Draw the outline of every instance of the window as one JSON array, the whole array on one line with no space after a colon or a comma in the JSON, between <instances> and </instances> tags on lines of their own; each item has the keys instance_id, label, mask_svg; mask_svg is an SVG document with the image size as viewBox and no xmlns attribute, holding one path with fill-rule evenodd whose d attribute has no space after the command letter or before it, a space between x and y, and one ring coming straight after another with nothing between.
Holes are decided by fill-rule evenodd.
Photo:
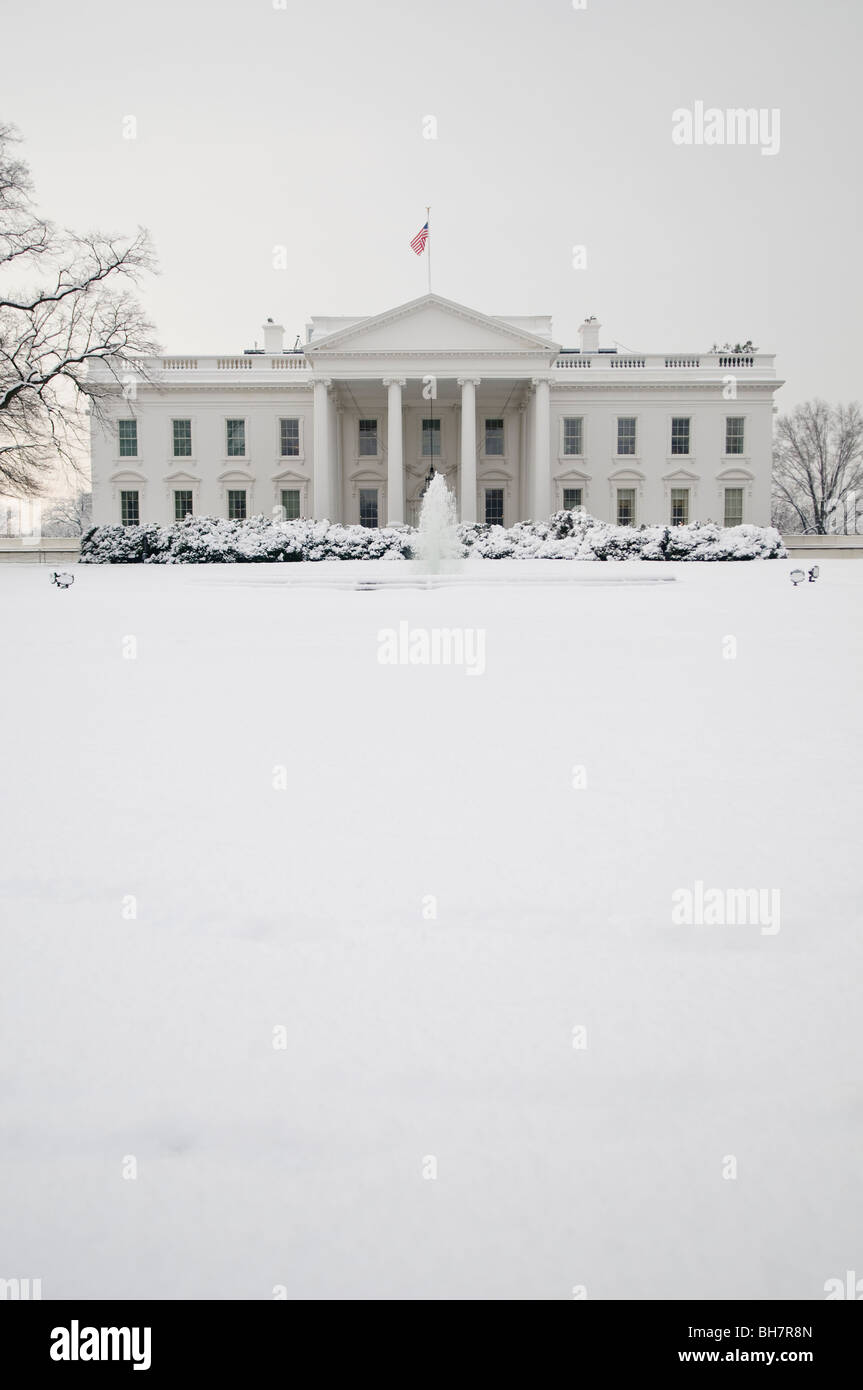
<instances>
[{"instance_id":1,"label":"window","mask_svg":"<svg viewBox=\"0 0 863 1390\"><path fill-rule=\"evenodd\" d=\"M563 419L563 453L568 456L581 456L583 452L583 417L568 417Z\"/></svg>"},{"instance_id":2,"label":"window","mask_svg":"<svg viewBox=\"0 0 863 1390\"><path fill-rule=\"evenodd\" d=\"M299 518L301 514L300 503L300 489L283 489L280 494L281 506L283 510L284 518L288 520Z\"/></svg>"},{"instance_id":3,"label":"window","mask_svg":"<svg viewBox=\"0 0 863 1390\"><path fill-rule=\"evenodd\" d=\"M440 457L441 429L441 419L422 419L422 453L424 457Z\"/></svg>"},{"instance_id":4,"label":"window","mask_svg":"<svg viewBox=\"0 0 863 1390\"><path fill-rule=\"evenodd\" d=\"M485 455L503 456L504 452L504 422L502 418L486 418L485 423Z\"/></svg>"},{"instance_id":5,"label":"window","mask_svg":"<svg viewBox=\"0 0 863 1390\"><path fill-rule=\"evenodd\" d=\"M671 515L670 519L672 525L686 525L689 521L689 488L671 488Z\"/></svg>"},{"instance_id":6,"label":"window","mask_svg":"<svg viewBox=\"0 0 863 1390\"><path fill-rule=\"evenodd\" d=\"M504 525L504 488L493 488L485 490L485 523L491 525Z\"/></svg>"},{"instance_id":7,"label":"window","mask_svg":"<svg viewBox=\"0 0 863 1390\"><path fill-rule=\"evenodd\" d=\"M724 490L724 525L729 528L743 524L743 487L729 487Z\"/></svg>"},{"instance_id":8,"label":"window","mask_svg":"<svg viewBox=\"0 0 863 1390\"><path fill-rule=\"evenodd\" d=\"M245 489L229 489L227 494L228 508L228 518L234 520L242 520L246 518L247 512L247 494Z\"/></svg>"},{"instance_id":9,"label":"window","mask_svg":"<svg viewBox=\"0 0 863 1390\"><path fill-rule=\"evenodd\" d=\"M635 514L636 492L634 488L617 488L617 524L623 526L631 526L635 524Z\"/></svg>"},{"instance_id":10,"label":"window","mask_svg":"<svg viewBox=\"0 0 863 1390\"><path fill-rule=\"evenodd\" d=\"M617 455L636 455L636 417L619 417L617 421Z\"/></svg>"},{"instance_id":11,"label":"window","mask_svg":"<svg viewBox=\"0 0 863 1390\"><path fill-rule=\"evenodd\" d=\"M300 452L299 441L299 418L282 418L280 422L280 452L282 457L298 457Z\"/></svg>"},{"instance_id":12,"label":"window","mask_svg":"<svg viewBox=\"0 0 863 1390\"><path fill-rule=\"evenodd\" d=\"M188 515L193 513L193 493L191 489L174 490L174 513L176 521L181 521Z\"/></svg>"},{"instance_id":13,"label":"window","mask_svg":"<svg viewBox=\"0 0 863 1390\"><path fill-rule=\"evenodd\" d=\"M360 525L366 527L374 528L378 527L378 488L360 488L359 493Z\"/></svg>"},{"instance_id":14,"label":"window","mask_svg":"<svg viewBox=\"0 0 863 1390\"><path fill-rule=\"evenodd\" d=\"M138 525L140 516L139 505L139 491L124 491L120 493L121 507L121 524L125 526Z\"/></svg>"},{"instance_id":15,"label":"window","mask_svg":"<svg viewBox=\"0 0 863 1390\"><path fill-rule=\"evenodd\" d=\"M563 508L567 510L581 509L582 505L582 501L583 491L580 487L577 488L563 488Z\"/></svg>"},{"instance_id":16,"label":"window","mask_svg":"<svg viewBox=\"0 0 863 1390\"><path fill-rule=\"evenodd\" d=\"M673 417L671 424L671 455L688 455L690 451L690 428L691 422L689 417Z\"/></svg>"},{"instance_id":17,"label":"window","mask_svg":"<svg viewBox=\"0 0 863 1390\"><path fill-rule=\"evenodd\" d=\"M726 417L726 434L725 451L726 455L742 455L744 451L745 431L745 417Z\"/></svg>"},{"instance_id":18,"label":"window","mask_svg":"<svg viewBox=\"0 0 863 1390\"><path fill-rule=\"evenodd\" d=\"M122 419L118 423L119 457L137 457L138 451L137 428L137 419Z\"/></svg>"},{"instance_id":19,"label":"window","mask_svg":"<svg viewBox=\"0 0 863 1390\"><path fill-rule=\"evenodd\" d=\"M232 457L245 456L246 449L245 440L245 419L227 419L226 427L227 456Z\"/></svg>"},{"instance_id":20,"label":"window","mask_svg":"<svg viewBox=\"0 0 863 1390\"><path fill-rule=\"evenodd\" d=\"M377 419L360 419L359 424L359 456L377 457L378 453Z\"/></svg>"},{"instance_id":21,"label":"window","mask_svg":"<svg viewBox=\"0 0 863 1390\"><path fill-rule=\"evenodd\" d=\"M174 419L172 423L173 435L173 456L178 457L192 457L192 423L190 419Z\"/></svg>"}]
</instances>

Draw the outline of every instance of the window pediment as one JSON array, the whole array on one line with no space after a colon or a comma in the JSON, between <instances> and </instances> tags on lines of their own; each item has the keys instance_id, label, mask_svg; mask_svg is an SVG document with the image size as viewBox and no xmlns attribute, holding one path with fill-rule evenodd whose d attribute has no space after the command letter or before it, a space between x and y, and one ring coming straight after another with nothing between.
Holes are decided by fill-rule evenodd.
<instances>
[{"instance_id":1,"label":"window pediment","mask_svg":"<svg viewBox=\"0 0 863 1390\"><path fill-rule=\"evenodd\" d=\"M726 468L721 471L717 474L717 479L722 482L750 482L754 481L755 475L747 469L738 466Z\"/></svg>"},{"instance_id":2,"label":"window pediment","mask_svg":"<svg viewBox=\"0 0 863 1390\"><path fill-rule=\"evenodd\" d=\"M642 483L646 481L646 475L640 470L633 468L621 468L609 474L609 482L622 484L631 483Z\"/></svg>"},{"instance_id":3,"label":"window pediment","mask_svg":"<svg viewBox=\"0 0 863 1390\"><path fill-rule=\"evenodd\" d=\"M663 482L670 483L693 484L699 482L699 475L691 470L684 468L680 468L663 475Z\"/></svg>"}]
</instances>

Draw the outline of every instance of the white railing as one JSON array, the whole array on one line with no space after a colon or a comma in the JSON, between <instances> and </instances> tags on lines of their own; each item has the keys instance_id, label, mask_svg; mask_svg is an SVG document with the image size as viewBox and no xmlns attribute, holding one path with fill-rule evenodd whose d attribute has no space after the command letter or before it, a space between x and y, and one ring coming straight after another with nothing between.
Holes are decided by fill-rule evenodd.
<instances>
[{"instance_id":1,"label":"white railing","mask_svg":"<svg viewBox=\"0 0 863 1390\"><path fill-rule=\"evenodd\" d=\"M273 369L288 370L303 370L309 367L308 359L301 353L287 353L275 355L256 353L247 355L228 357L163 357L159 359L159 366L166 371L252 371L256 369L268 372Z\"/></svg>"},{"instance_id":2,"label":"white railing","mask_svg":"<svg viewBox=\"0 0 863 1390\"><path fill-rule=\"evenodd\" d=\"M595 371L677 371L681 370L707 372L728 369L760 369L769 375L773 375L774 359L772 354L730 354L715 352L696 355L682 355L648 354L640 356L593 352L589 354L565 354L554 360L554 370L591 369Z\"/></svg>"}]
</instances>

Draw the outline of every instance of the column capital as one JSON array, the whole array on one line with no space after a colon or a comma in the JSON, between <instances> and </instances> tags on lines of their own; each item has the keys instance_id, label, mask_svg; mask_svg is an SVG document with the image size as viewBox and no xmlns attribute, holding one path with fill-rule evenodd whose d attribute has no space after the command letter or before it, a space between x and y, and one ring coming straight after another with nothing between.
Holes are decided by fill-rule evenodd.
<instances>
[{"instance_id":1,"label":"column capital","mask_svg":"<svg viewBox=\"0 0 863 1390\"><path fill-rule=\"evenodd\" d=\"M403 389L406 385L406 377L387 377L382 379L382 384L386 387L397 386Z\"/></svg>"},{"instance_id":2,"label":"column capital","mask_svg":"<svg viewBox=\"0 0 863 1390\"><path fill-rule=\"evenodd\" d=\"M481 378L472 376L463 376L457 378L457 384L462 388L467 385L478 387L481 383Z\"/></svg>"},{"instance_id":3,"label":"column capital","mask_svg":"<svg viewBox=\"0 0 863 1390\"><path fill-rule=\"evenodd\" d=\"M550 386L553 379L551 376L535 376L530 379L531 388L535 390L539 386L543 385Z\"/></svg>"},{"instance_id":4,"label":"column capital","mask_svg":"<svg viewBox=\"0 0 863 1390\"><path fill-rule=\"evenodd\" d=\"M317 386L319 385L324 387L328 390L333 386L333 382L331 378L325 377L313 377L313 386Z\"/></svg>"}]
</instances>

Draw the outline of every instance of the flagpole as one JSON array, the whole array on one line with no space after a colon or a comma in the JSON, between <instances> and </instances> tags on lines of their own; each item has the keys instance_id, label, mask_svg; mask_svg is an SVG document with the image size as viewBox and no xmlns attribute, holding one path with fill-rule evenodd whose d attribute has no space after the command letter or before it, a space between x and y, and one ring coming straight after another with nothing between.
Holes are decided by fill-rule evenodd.
<instances>
[{"instance_id":1,"label":"flagpole","mask_svg":"<svg viewBox=\"0 0 863 1390\"><path fill-rule=\"evenodd\" d=\"M431 243L430 220L430 207L427 205L427 218L428 234L427 239L428 261L427 269L428 271L428 293L431 294Z\"/></svg>"}]
</instances>

